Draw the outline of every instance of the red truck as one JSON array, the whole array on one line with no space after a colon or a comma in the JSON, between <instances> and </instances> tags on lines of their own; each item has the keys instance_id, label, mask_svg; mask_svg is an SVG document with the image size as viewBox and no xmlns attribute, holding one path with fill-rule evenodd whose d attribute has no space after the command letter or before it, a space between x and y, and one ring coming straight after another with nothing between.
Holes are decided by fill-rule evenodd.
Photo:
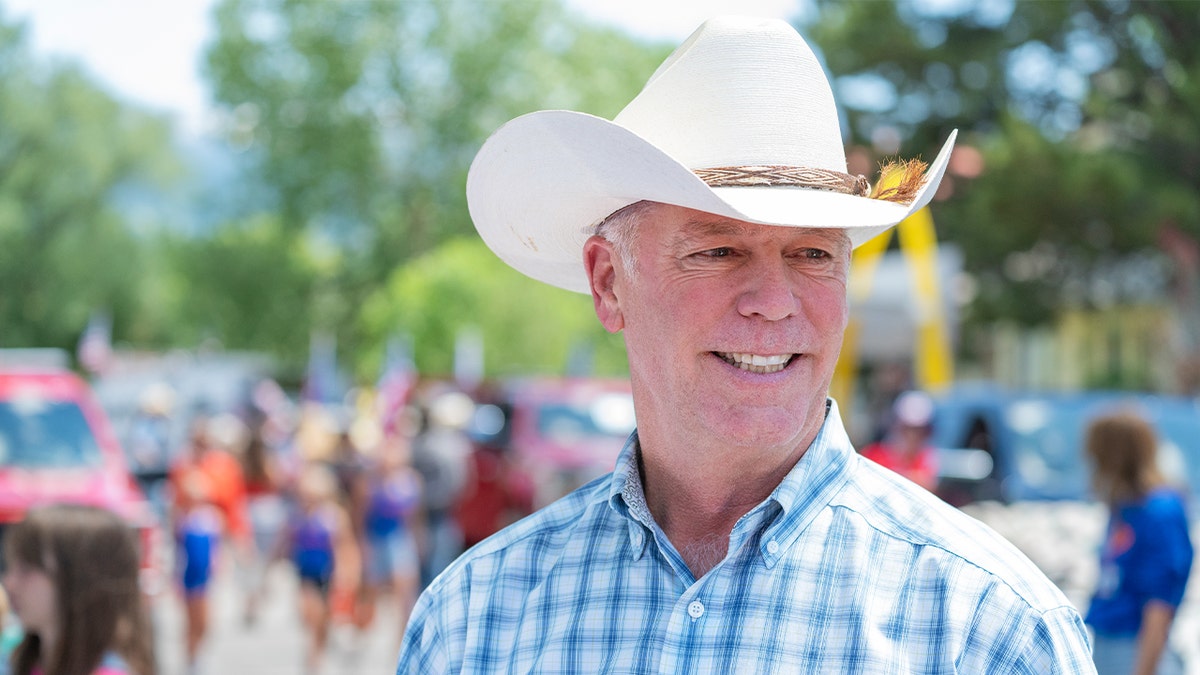
<instances>
[{"instance_id":1,"label":"red truck","mask_svg":"<svg viewBox=\"0 0 1200 675\"><path fill-rule=\"evenodd\" d=\"M155 561L157 526L155 514L131 475L123 452L104 413L86 381L65 367L24 362L8 358L0 360L0 539L6 526L21 520L28 509L39 505L62 502L79 503L105 507L123 516L137 532L142 550L142 578L144 590L153 594L164 582Z\"/></svg>"}]
</instances>

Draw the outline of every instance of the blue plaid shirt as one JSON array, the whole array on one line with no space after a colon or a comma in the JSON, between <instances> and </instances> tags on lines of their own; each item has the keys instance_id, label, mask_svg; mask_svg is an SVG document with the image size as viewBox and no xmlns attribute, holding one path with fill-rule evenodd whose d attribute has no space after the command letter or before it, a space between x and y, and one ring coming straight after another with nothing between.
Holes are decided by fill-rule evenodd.
<instances>
[{"instance_id":1,"label":"blue plaid shirt","mask_svg":"<svg viewBox=\"0 0 1200 675\"><path fill-rule=\"evenodd\" d=\"M479 544L459 558L423 592L407 628L396 673L922 673L1094 673L1085 628L1075 608L1028 559L991 530L918 487L856 455L832 403L825 424L810 448L772 494L738 521L731 534L727 558L697 581L647 509L638 469L636 433L621 452L616 470Z\"/></svg>"}]
</instances>

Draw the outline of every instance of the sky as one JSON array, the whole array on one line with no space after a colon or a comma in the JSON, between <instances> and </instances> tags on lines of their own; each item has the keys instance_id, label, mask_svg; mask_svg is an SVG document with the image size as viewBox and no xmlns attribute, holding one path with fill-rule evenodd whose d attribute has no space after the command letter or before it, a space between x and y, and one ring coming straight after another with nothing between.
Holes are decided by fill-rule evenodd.
<instances>
[{"instance_id":1,"label":"sky","mask_svg":"<svg viewBox=\"0 0 1200 675\"><path fill-rule=\"evenodd\" d=\"M26 21L34 51L41 56L74 60L116 95L156 111L174 115L184 133L203 134L207 128L208 93L199 73L202 51L213 32L208 13L215 0L0 0L0 13L6 23L18 18ZM730 12L790 19L804 0L566 0L573 8L598 22L613 24L644 38L681 41L708 16Z\"/></svg>"}]
</instances>

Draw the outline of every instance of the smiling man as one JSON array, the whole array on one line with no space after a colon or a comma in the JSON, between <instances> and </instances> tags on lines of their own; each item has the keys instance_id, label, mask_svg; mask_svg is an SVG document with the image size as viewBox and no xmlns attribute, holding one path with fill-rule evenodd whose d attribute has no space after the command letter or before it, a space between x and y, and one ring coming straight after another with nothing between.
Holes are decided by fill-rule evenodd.
<instances>
[{"instance_id":1,"label":"smiling man","mask_svg":"<svg viewBox=\"0 0 1200 675\"><path fill-rule=\"evenodd\" d=\"M1032 564L997 534L853 451L828 389L848 317L846 286L852 248L901 221L929 201L949 159L953 136L930 167L909 162L871 188L865 177L848 175L832 91L812 50L789 25L777 21L727 17L705 22L653 75L641 93L612 121L570 111L544 111L520 117L498 130L479 151L466 187L472 217L484 241L507 263L536 279L591 295L601 324L625 337L638 424L611 473L477 545L448 568L422 595L405 635L398 673L812 673L1093 673L1085 630L1076 609Z\"/></svg>"}]
</instances>

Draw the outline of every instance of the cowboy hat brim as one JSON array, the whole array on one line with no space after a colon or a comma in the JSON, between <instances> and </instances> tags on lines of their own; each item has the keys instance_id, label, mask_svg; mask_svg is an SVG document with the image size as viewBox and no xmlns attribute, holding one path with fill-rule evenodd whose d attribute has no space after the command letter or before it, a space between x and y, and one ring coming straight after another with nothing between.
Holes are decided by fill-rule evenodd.
<instances>
[{"instance_id":1,"label":"cowboy hat brim","mask_svg":"<svg viewBox=\"0 0 1200 675\"><path fill-rule=\"evenodd\" d=\"M510 266L537 280L572 291L591 292L582 259L582 246L599 222L621 208L645 200L671 204L757 224L800 227L845 229L855 247L904 220L931 200L948 163L957 133L953 131L926 173L926 181L911 203L905 204L803 187L709 187L693 171L630 129L605 119L576 111L539 111L514 119L495 132L480 149L468 173L466 189L470 214L485 243Z\"/></svg>"}]
</instances>

